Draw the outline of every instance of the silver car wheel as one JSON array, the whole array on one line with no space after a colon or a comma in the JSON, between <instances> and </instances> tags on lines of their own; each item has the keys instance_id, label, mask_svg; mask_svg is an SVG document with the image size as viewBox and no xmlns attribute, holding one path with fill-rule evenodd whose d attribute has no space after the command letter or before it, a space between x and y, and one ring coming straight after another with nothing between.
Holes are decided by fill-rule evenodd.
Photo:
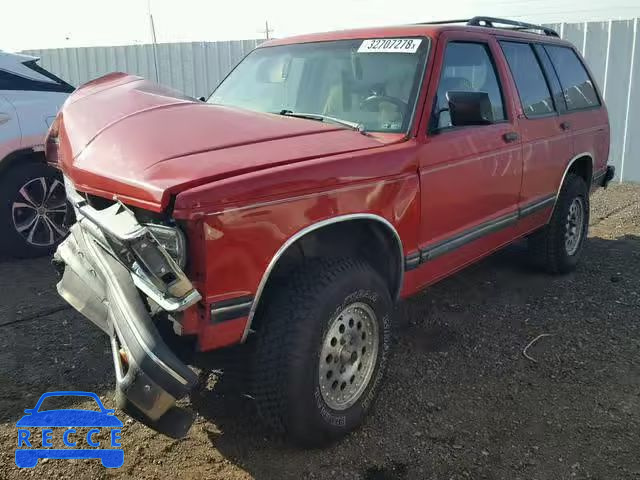
<instances>
[{"instance_id":1,"label":"silver car wheel","mask_svg":"<svg viewBox=\"0 0 640 480\"><path fill-rule=\"evenodd\" d=\"M568 255L571 256L577 252L581 243L584 232L585 208L583 199L580 197L575 197L570 206L566 221L565 240L565 248Z\"/></svg>"},{"instance_id":2,"label":"silver car wheel","mask_svg":"<svg viewBox=\"0 0 640 480\"><path fill-rule=\"evenodd\" d=\"M12 204L12 219L14 228L29 244L40 247L48 247L53 245L68 233L64 221L67 207L64 186L57 178L38 177L29 181L20 188Z\"/></svg>"},{"instance_id":3,"label":"silver car wheel","mask_svg":"<svg viewBox=\"0 0 640 480\"><path fill-rule=\"evenodd\" d=\"M355 404L369 385L375 369L378 354L379 336L379 330L376 315L370 306L362 302L357 302L349 305L340 312L332 321L323 340L319 361L319 383L321 395L327 406L334 410L340 411L347 409Z\"/></svg>"}]
</instances>

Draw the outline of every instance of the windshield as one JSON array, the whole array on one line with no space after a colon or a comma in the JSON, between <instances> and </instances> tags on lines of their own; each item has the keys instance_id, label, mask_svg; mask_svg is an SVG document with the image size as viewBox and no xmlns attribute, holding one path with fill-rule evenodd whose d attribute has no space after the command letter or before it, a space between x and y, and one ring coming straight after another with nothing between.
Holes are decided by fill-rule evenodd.
<instances>
[{"instance_id":1,"label":"windshield","mask_svg":"<svg viewBox=\"0 0 640 480\"><path fill-rule=\"evenodd\" d=\"M365 39L297 44L258 48L248 55L219 86L209 98L208 103L239 107L255 111L279 114L312 114L352 122L359 125L367 131L396 133L407 131L411 122L429 45L427 38L401 38L395 39Z\"/></svg>"}]
</instances>

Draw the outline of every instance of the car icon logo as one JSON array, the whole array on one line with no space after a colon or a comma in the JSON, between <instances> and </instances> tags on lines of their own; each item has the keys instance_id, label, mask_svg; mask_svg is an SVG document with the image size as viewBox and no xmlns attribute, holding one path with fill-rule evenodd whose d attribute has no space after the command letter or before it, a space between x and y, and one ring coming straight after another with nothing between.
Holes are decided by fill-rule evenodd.
<instances>
[{"instance_id":1,"label":"car icon logo","mask_svg":"<svg viewBox=\"0 0 640 480\"><path fill-rule=\"evenodd\" d=\"M114 409L106 409L95 393L79 391L58 391L43 394L33 409L25 409L26 414L15 424L18 428L18 441L15 453L15 464L21 468L34 468L40 459L100 459L103 466L110 468L120 468L124 462L124 453L120 443L122 422L116 417ZM100 410L72 409L58 409L48 410L42 408L43 401L51 397L91 397L97 404ZM57 431L64 429L61 440L66 448L53 448L54 427ZM104 442L95 438L102 430L109 430L109 448L105 448ZM41 429L40 435L33 435L27 427ZM85 435L78 432L77 428L89 429ZM89 448L79 448L78 443L86 443Z\"/></svg>"}]
</instances>

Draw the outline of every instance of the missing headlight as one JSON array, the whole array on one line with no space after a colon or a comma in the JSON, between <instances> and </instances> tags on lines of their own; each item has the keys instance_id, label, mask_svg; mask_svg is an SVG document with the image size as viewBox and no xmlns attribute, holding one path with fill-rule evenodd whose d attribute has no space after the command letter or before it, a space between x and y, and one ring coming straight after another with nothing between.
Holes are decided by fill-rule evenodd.
<instances>
[{"instance_id":1,"label":"missing headlight","mask_svg":"<svg viewBox=\"0 0 640 480\"><path fill-rule=\"evenodd\" d=\"M182 270L186 265L186 239L183 232L179 228L153 224L145 224L156 240L167 252Z\"/></svg>"}]
</instances>

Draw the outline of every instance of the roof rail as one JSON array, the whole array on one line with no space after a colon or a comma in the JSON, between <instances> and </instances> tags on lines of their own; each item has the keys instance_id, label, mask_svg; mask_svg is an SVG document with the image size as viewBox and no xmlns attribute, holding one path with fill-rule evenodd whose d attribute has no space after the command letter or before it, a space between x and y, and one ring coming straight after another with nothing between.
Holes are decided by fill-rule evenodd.
<instances>
[{"instance_id":1,"label":"roof rail","mask_svg":"<svg viewBox=\"0 0 640 480\"><path fill-rule=\"evenodd\" d=\"M469 22L469 19L459 19L457 20L441 20L437 21L421 22L415 25L439 25L457 23L465 23Z\"/></svg>"},{"instance_id":2,"label":"roof rail","mask_svg":"<svg viewBox=\"0 0 640 480\"><path fill-rule=\"evenodd\" d=\"M559 34L553 29L539 25L506 19L491 17L477 16L470 19L467 23L467 25L474 26L481 26L495 28L499 28L495 24L507 25L513 27L514 30L537 30L543 32L545 35L550 36L559 37Z\"/></svg>"},{"instance_id":3,"label":"roof rail","mask_svg":"<svg viewBox=\"0 0 640 480\"><path fill-rule=\"evenodd\" d=\"M532 30L539 31L549 36L559 37L559 34L554 30L550 28L538 25L512 20L493 17L477 16L470 19L446 20L419 23L419 24L430 25L455 24L460 24L462 23L471 26L476 26L492 28L505 28L495 24L512 26L507 29L514 30Z\"/></svg>"}]
</instances>

